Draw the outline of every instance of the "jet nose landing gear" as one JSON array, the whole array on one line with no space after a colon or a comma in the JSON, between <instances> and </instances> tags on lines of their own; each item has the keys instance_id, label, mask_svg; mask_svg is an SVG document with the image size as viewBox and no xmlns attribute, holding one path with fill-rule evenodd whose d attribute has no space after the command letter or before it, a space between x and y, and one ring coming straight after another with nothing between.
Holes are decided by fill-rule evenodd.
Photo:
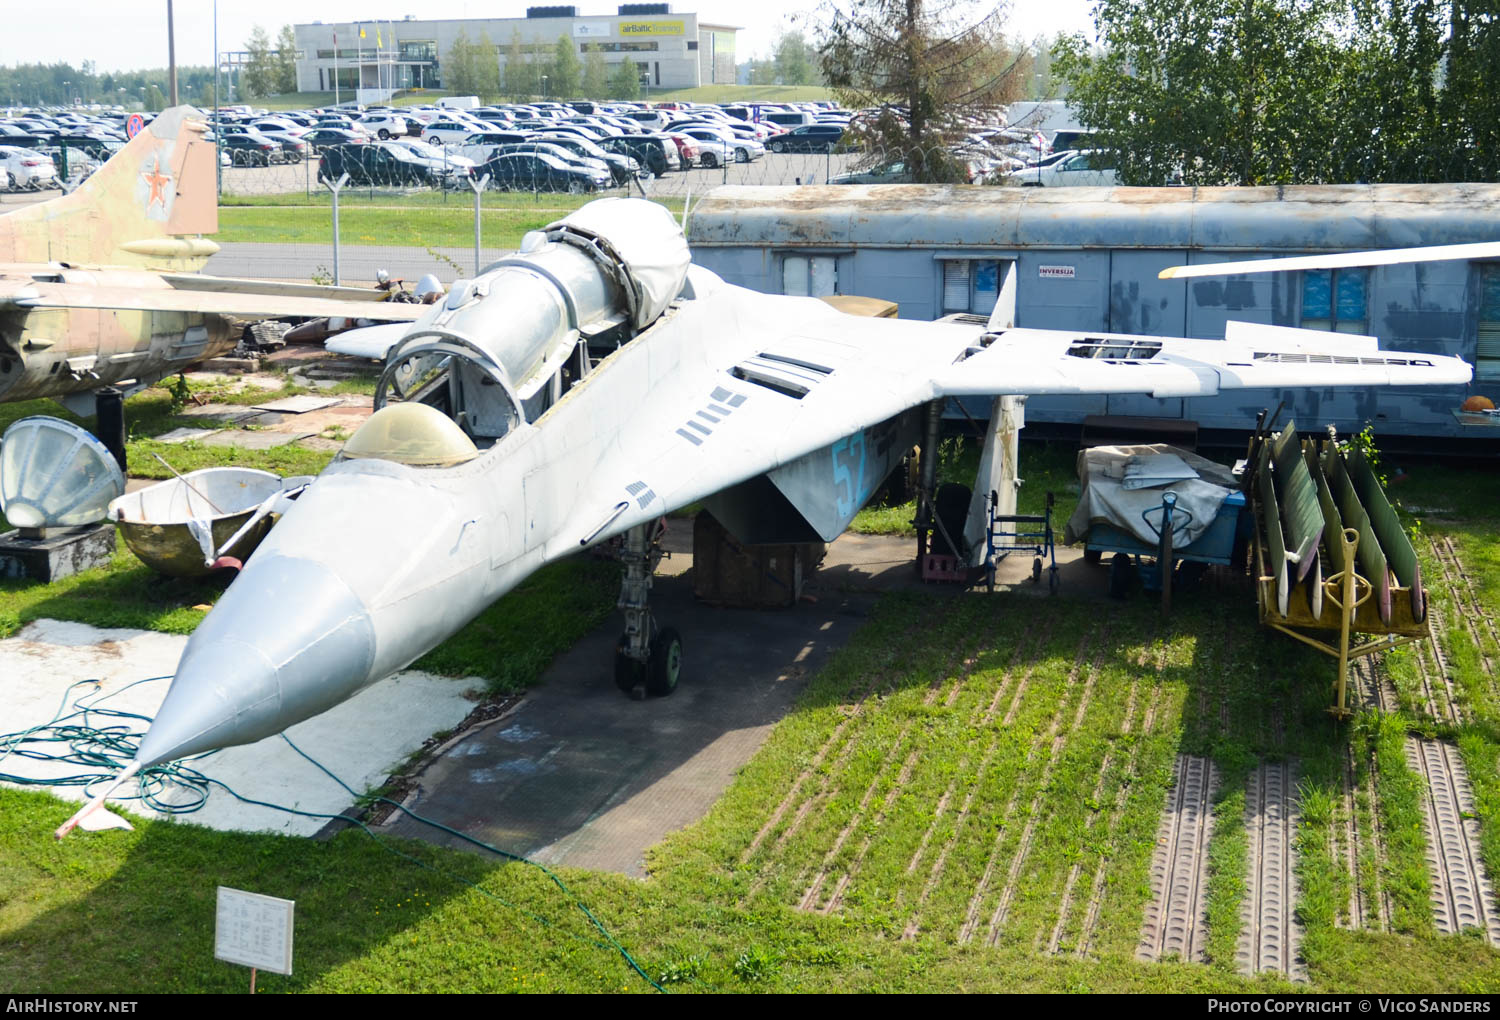
<instances>
[{"instance_id":1,"label":"jet nose landing gear","mask_svg":"<svg viewBox=\"0 0 1500 1020\"><path fill-rule=\"evenodd\" d=\"M629 529L625 534L620 556L624 571L618 605L625 615L625 629L617 643L614 660L614 677L617 687L638 700L646 696L663 697L669 695L676 689L680 675L683 647L681 636L674 627L659 627L650 610L649 595L654 571L663 556L661 538L665 530L665 520L658 520Z\"/></svg>"}]
</instances>

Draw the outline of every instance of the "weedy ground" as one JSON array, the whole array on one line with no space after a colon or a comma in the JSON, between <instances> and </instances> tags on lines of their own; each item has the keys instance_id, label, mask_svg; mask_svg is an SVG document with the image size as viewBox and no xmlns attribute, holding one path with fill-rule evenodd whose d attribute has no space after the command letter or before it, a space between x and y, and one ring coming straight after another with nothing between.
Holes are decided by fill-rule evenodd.
<instances>
[{"instance_id":1,"label":"weedy ground","mask_svg":"<svg viewBox=\"0 0 1500 1020\"><path fill-rule=\"evenodd\" d=\"M1395 491L1426 508L1418 543L1444 626L1438 636L1453 674L1457 724L1398 652L1387 658L1399 704L1337 725L1330 716L1332 661L1257 625L1252 590L1243 579L1214 578L1164 620L1151 600L1109 601L1098 591L1065 591L1056 597L886 595L852 642L835 654L709 815L649 854L649 880L563 870L568 893L533 866L347 831L326 843L150 822L133 832L81 833L58 845L48 835L70 809L46 795L0 789L0 986L19 990L235 991L247 975L212 959L214 887L220 884L297 899L296 974L260 976L263 991L650 991L941 990L1156 991L1291 990L1284 980L1235 972L1247 848L1244 779L1260 759L1299 760L1304 808L1297 840L1304 961L1312 990L1494 991L1500 987L1500 954L1474 935L1438 936L1431 920L1419 783L1401 751L1411 730L1455 739L1473 781L1488 873L1500 869L1500 739L1493 630L1464 623L1500 601L1500 548L1493 511L1500 485L1490 472L1425 466ZM1136 961L1159 816L1179 753L1210 755L1221 772L1209 866L1207 963ZM557 621L610 612L614 575L537 580L513 608L535 614L515 626L483 618L430 658L442 670L505 658ZM75 606L75 619L124 612L140 625L190 629L179 599L146 611L144 579L124 563L46 598ZM1465 616L1460 592L1443 588L1431 538L1452 538L1479 605ZM1071 456L1027 443L1022 464L1034 498L1040 477L1070 478ZM1338 853L1346 812L1378 853L1361 856L1352 872ZM1370 914L1339 925L1357 885L1368 903L1389 903L1387 921ZM582 902L639 965L646 981L578 907ZM1362 794L1349 798L1343 782L1350 762ZM0 607L29 595L7 581Z\"/></svg>"}]
</instances>

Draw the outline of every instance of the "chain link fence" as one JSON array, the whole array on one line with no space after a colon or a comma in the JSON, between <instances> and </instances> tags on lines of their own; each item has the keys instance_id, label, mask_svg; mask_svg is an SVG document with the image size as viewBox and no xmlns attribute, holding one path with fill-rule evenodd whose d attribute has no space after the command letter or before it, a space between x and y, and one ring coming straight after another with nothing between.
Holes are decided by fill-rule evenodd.
<instances>
[{"instance_id":1,"label":"chain link fence","mask_svg":"<svg viewBox=\"0 0 1500 1020\"><path fill-rule=\"evenodd\" d=\"M211 273L348 283L367 282L379 268L406 279L431 272L444 282L472 274L517 247L522 236L601 196L633 196L659 201L679 216L693 198L722 185L799 186L832 183L904 183L912 179L898 156L819 143L684 140L640 138L606 139L607 149L566 144L561 140L482 146L429 144L410 139L335 146L307 153L240 157L221 168L220 253L208 265ZM1003 148L975 145L960 153L973 184L1001 185L1007 173L1026 161ZM342 180L336 199L329 185ZM334 248L336 204L338 247Z\"/></svg>"}]
</instances>

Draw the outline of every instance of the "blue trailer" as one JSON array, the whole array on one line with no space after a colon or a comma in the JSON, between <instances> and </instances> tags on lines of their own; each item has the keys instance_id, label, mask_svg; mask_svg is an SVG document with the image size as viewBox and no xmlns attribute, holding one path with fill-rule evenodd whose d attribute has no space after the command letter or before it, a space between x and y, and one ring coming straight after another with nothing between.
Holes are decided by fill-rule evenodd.
<instances>
[{"instance_id":1,"label":"blue trailer","mask_svg":"<svg viewBox=\"0 0 1500 1020\"><path fill-rule=\"evenodd\" d=\"M1210 526L1188 545L1178 546L1175 539L1191 520L1190 512L1176 505L1177 495L1168 489L1159 506L1145 511L1142 516L1149 528L1159 537L1156 544L1147 544L1120 525L1097 521L1091 526L1085 540L1085 560L1098 564L1106 553L1115 554L1111 563L1110 593L1123 598L1128 593L1133 572L1138 573L1147 591L1160 591L1164 610L1169 609L1175 577L1192 578L1211 565L1243 565L1251 528L1251 517L1245 513L1246 499L1242 492L1232 492L1225 500Z\"/></svg>"}]
</instances>

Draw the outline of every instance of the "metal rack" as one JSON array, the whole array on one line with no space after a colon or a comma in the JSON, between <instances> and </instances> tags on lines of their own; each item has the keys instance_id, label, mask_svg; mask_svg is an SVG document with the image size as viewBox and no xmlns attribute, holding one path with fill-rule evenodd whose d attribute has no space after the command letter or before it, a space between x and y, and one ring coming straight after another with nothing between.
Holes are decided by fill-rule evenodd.
<instances>
[{"instance_id":1,"label":"metal rack","mask_svg":"<svg viewBox=\"0 0 1500 1020\"><path fill-rule=\"evenodd\" d=\"M1271 443L1252 448L1249 466L1255 521L1255 577L1260 621L1337 660L1335 703L1328 711L1340 720L1353 714L1347 703L1348 664L1351 660L1432 637L1416 553L1369 465L1361 455L1345 456L1332 441L1324 443L1320 453L1312 441L1299 443L1292 424ZM1286 535L1306 532L1309 521L1322 528L1311 550L1288 549ZM1313 488L1293 492L1292 475L1304 471ZM1337 631L1337 642L1308 635L1305 631ZM1283 501L1287 520L1300 519L1304 526L1283 530ZM1323 561L1333 572L1322 576ZM1307 555L1319 558L1317 564L1305 561Z\"/></svg>"}]
</instances>

